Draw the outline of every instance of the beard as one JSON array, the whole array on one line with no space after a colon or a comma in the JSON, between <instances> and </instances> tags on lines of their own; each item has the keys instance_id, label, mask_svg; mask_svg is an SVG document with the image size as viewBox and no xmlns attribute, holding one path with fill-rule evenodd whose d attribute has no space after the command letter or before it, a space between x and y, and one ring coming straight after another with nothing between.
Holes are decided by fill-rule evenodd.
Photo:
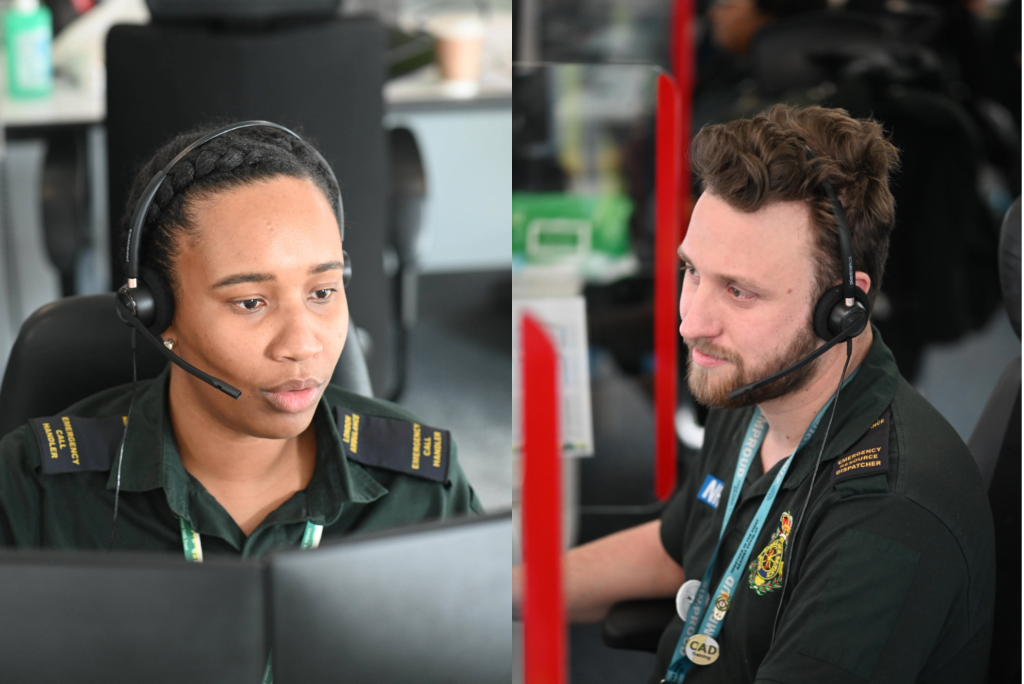
<instances>
[{"instance_id":1,"label":"beard","mask_svg":"<svg viewBox=\"0 0 1024 684\"><path fill-rule=\"evenodd\" d=\"M816 349L820 341L810 326L804 326L787 347L757 366L747 369L739 355L712 344L704 338L684 339L687 349L687 379L691 393L699 403L710 408L742 408L769 401L799 390L809 383L820 358L792 373L734 400L729 398L729 392L777 373L795 363ZM692 352L694 348L705 354L729 361L733 367L723 366L713 369L703 367L693 361Z\"/></svg>"}]
</instances>

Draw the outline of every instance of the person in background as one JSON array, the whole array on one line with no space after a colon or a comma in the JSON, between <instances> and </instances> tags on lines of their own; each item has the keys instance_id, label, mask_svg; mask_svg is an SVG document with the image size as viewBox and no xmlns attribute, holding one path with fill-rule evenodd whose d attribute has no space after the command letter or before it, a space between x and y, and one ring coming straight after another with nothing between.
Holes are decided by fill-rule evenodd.
<instances>
[{"instance_id":1,"label":"person in background","mask_svg":"<svg viewBox=\"0 0 1024 684\"><path fill-rule=\"evenodd\" d=\"M701 68L694 92L693 131L699 130L703 125L722 121L736 106L737 100L753 88L749 55L754 40L759 31L778 20L828 8L827 0L713 0L706 11L706 21L713 52L707 64Z\"/></svg>"}]
</instances>

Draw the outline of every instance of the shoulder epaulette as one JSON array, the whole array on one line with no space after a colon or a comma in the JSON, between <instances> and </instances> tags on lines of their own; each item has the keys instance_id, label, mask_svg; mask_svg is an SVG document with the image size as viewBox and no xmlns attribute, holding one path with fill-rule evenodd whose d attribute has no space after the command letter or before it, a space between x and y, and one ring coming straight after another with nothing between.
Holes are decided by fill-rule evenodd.
<instances>
[{"instance_id":1,"label":"shoulder epaulette","mask_svg":"<svg viewBox=\"0 0 1024 684\"><path fill-rule=\"evenodd\" d=\"M44 474L53 474L73 472L103 472L110 471L125 429L125 417L121 416L98 418L85 418L73 416L54 416L50 417L34 418L29 420L40 447L41 469Z\"/></svg>"},{"instance_id":2,"label":"shoulder epaulette","mask_svg":"<svg viewBox=\"0 0 1024 684\"><path fill-rule=\"evenodd\" d=\"M356 462L442 483L447 483L451 440L449 431L405 420L358 413L344 407L336 407L336 418L346 456Z\"/></svg>"},{"instance_id":3,"label":"shoulder epaulette","mask_svg":"<svg viewBox=\"0 0 1024 684\"><path fill-rule=\"evenodd\" d=\"M880 418L874 422L866 434L849 450L837 458L832 470L830 482L834 484L853 478L889 472L889 459L888 450L890 425L892 420L890 411L886 410Z\"/></svg>"}]
</instances>

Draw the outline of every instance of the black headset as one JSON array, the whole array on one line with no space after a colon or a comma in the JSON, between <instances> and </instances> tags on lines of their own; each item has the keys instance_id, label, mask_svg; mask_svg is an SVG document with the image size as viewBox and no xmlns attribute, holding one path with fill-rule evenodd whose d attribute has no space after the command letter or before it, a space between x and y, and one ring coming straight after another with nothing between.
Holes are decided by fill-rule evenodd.
<instances>
[{"instance_id":1,"label":"black headset","mask_svg":"<svg viewBox=\"0 0 1024 684\"><path fill-rule=\"evenodd\" d=\"M831 183L826 177L820 181L829 199L838 229L839 252L842 271L842 283L825 291L814 305L813 324L815 333L827 343L791 366L773 375L729 392L729 398L734 400L781 378L801 368L822 355L836 345L860 335L868 324L869 300L867 294L856 285L853 248L850 230L845 213ZM808 147L806 156L817 170L818 165L812 152Z\"/></svg>"},{"instance_id":2,"label":"black headset","mask_svg":"<svg viewBox=\"0 0 1024 684\"><path fill-rule=\"evenodd\" d=\"M238 389L192 366L165 347L160 335L172 322L174 311L173 292L164 279L154 270L140 267L139 251L146 216L156 194L173 167L191 152L212 140L230 132L245 128L269 128L288 134L305 145L300 135L285 127L268 121L252 120L230 124L207 134L189 145L179 153L160 171L151 180L141 195L135 207L130 221L125 252L127 283L116 292L116 309L121 320L138 331L161 351L164 356L194 376L237 399L241 393ZM331 167L315 148L308 146L335 187L339 188L337 198L337 217L342 241L344 241L344 211L339 185ZM347 253L343 251L344 261L343 283L346 287L352 276L351 261Z\"/></svg>"},{"instance_id":3,"label":"black headset","mask_svg":"<svg viewBox=\"0 0 1024 684\"><path fill-rule=\"evenodd\" d=\"M803 367L836 345L845 341L847 349L846 360L838 386L832 400L832 406L806 496L789 538L788 546L793 543L806 512L838 403L839 396L852 355L852 340L865 330L868 322L869 302L867 294L855 284L855 269L851 234L845 213L827 176L820 181L829 199L838 228L839 250L842 272L842 283L827 290L814 305L813 324L815 333L827 343L783 371L730 392L729 397L734 400ZM793 562L786 560L788 548L783 551L783 562L790 564L783 576L783 584L773 625L770 644L774 643L790 576L794 570ZM807 158L817 171L819 166L812 151L807 147Z\"/></svg>"}]
</instances>

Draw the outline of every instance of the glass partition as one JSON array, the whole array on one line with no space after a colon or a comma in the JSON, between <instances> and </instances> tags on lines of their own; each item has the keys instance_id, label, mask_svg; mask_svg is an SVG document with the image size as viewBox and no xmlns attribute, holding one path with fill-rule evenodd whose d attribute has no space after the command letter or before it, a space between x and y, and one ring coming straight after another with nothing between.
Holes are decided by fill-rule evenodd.
<instances>
[{"instance_id":1,"label":"glass partition","mask_svg":"<svg viewBox=\"0 0 1024 684\"><path fill-rule=\"evenodd\" d=\"M579 422L579 410L591 411L593 458L581 459L578 466L579 543L655 517L660 507L654 493L655 416L653 401L654 371L654 247L655 243L659 88L665 79L662 70L650 65L517 65L513 71L513 166L512 205L513 299L515 303L581 297L586 314L586 348L590 406L579 409L579 393L566 385L579 365L563 362L562 440ZM519 426L519 399L514 398L514 425ZM672 318L673 308L661 313Z\"/></svg>"}]
</instances>

